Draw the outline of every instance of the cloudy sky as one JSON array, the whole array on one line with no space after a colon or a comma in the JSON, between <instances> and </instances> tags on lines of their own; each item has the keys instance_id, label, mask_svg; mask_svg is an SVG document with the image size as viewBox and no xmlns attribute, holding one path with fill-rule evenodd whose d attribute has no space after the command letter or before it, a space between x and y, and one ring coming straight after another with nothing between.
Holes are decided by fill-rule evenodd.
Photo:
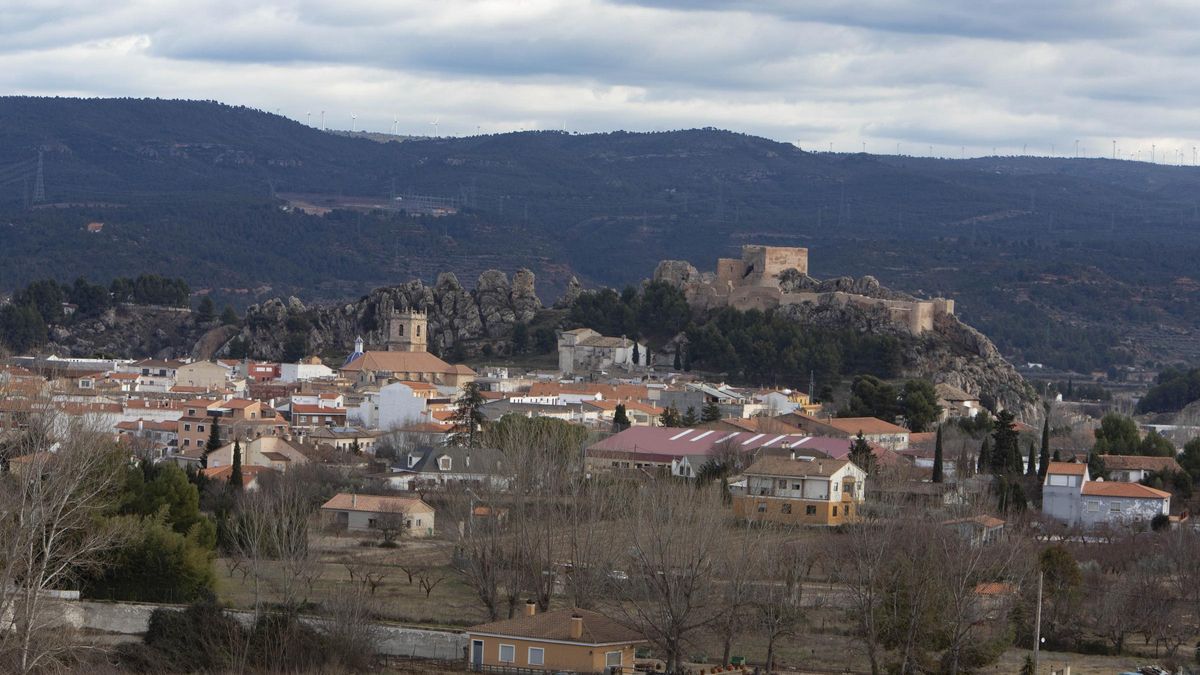
<instances>
[{"instance_id":1,"label":"cloudy sky","mask_svg":"<svg viewBox=\"0 0 1200 675\"><path fill-rule=\"evenodd\" d=\"M1154 145L1158 161L1191 163L1200 134L1194 75L1200 50L1200 4L1191 0L971 0L858 0L850 3L827 0L281 0L273 3L250 0L0 0L0 92L37 95L130 96L213 99L278 112L303 122L337 128L420 134L462 135L522 129L651 130L714 126L753 133L819 150L860 151L948 156L1011 153L1074 155L1111 156L1114 140L1121 156L1148 160Z\"/></svg>"}]
</instances>

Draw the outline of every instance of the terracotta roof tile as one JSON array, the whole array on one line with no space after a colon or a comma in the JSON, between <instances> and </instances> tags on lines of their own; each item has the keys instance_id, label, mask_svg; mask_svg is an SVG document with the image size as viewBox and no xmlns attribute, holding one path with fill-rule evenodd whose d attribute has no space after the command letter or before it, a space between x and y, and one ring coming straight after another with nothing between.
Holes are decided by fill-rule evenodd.
<instances>
[{"instance_id":1,"label":"terracotta roof tile","mask_svg":"<svg viewBox=\"0 0 1200 675\"><path fill-rule=\"evenodd\" d=\"M581 609L559 609L529 616L523 615L510 619L478 625L467 629L468 634L488 634L534 640L550 640L595 645L645 642L644 637L627 627L599 613ZM572 615L579 615L583 621L582 637L577 639L570 638Z\"/></svg>"},{"instance_id":2,"label":"terracotta roof tile","mask_svg":"<svg viewBox=\"0 0 1200 675\"><path fill-rule=\"evenodd\" d=\"M391 509L404 513L423 512L429 512L434 510L420 498L410 497L367 495L346 493L339 493L322 505L321 509L347 510L376 513Z\"/></svg>"},{"instance_id":3,"label":"terracotta roof tile","mask_svg":"<svg viewBox=\"0 0 1200 675\"><path fill-rule=\"evenodd\" d=\"M1088 496L1094 496L1141 499L1163 499L1171 497L1170 493L1136 483L1113 482L1103 481L1089 481L1082 487L1082 494Z\"/></svg>"}]
</instances>

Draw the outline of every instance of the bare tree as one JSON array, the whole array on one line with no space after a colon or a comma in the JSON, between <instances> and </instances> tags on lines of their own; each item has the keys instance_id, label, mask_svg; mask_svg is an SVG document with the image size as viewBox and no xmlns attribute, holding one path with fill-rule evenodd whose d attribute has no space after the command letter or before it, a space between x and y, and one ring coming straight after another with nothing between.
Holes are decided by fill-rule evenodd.
<instances>
[{"instance_id":1,"label":"bare tree","mask_svg":"<svg viewBox=\"0 0 1200 675\"><path fill-rule=\"evenodd\" d=\"M254 579L255 616L261 612L262 581L269 578L284 606L294 610L306 603L321 569L316 552L309 544L308 527L316 505L315 486L301 476L286 475L266 482L259 489L242 495L237 514L233 517L232 537L235 554L245 559ZM278 574L267 576L268 561L274 561L279 570Z\"/></svg>"},{"instance_id":2,"label":"bare tree","mask_svg":"<svg viewBox=\"0 0 1200 675\"><path fill-rule=\"evenodd\" d=\"M111 443L95 422L57 418L37 420L11 448L10 472L0 478L0 616L4 617L4 630L0 630L0 656L10 671L25 673L59 667L70 646L61 638L61 619L52 608L51 590L72 587L82 576L102 569L108 553L125 541L129 533L109 524L100 516L114 506L122 480L125 455Z\"/></svg>"},{"instance_id":3,"label":"bare tree","mask_svg":"<svg viewBox=\"0 0 1200 675\"><path fill-rule=\"evenodd\" d=\"M832 558L831 580L845 589L848 599L847 613L855 622L869 661L872 675L878 675L881 671L881 632L878 620L883 602L888 562L892 542L885 528L869 521L864 521L847 526L846 533L831 542Z\"/></svg>"},{"instance_id":4,"label":"bare tree","mask_svg":"<svg viewBox=\"0 0 1200 675\"><path fill-rule=\"evenodd\" d=\"M405 532L411 517L398 505L392 502L386 502L376 516L374 528L379 532L384 544L391 545Z\"/></svg>"},{"instance_id":5,"label":"bare tree","mask_svg":"<svg viewBox=\"0 0 1200 675\"><path fill-rule=\"evenodd\" d=\"M687 643L696 631L710 625L721 607L714 597L714 582L722 540L724 516L719 490L714 487L697 488L675 482L659 482L642 486L631 498L624 530L626 535L624 563L630 578L626 583L614 584L613 596L616 601L606 608L613 617L640 631L665 654L667 672L679 672Z\"/></svg>"},{"instance_id":6,"label":"bare tree","mask_svg":"<svg viewBox=\"0 0 1200 675\"><path fill-rule=\"evenodd\" d=\"M418 583L427 598L431 595L432 591L445 580L446 576L441 568L424 568L418 574Z\"/></svg>"},{"instance_id":7,"label":"bare tree","mask_svg":"<svg viewBox=\"0 0 1200 675\"><path fill-rule=\"evenodd\" d=\"M754 566L753 579L747 590L747 599L750 610L748 623L758 635L768 641L765 664L767 674L775 670L776 647L780 639L793 635L803 620L804 616L801 603L803 589L802 576L811 563L811 554L797 541L782 541L767 548L754 551L746 559L747 566Z\"/></svg>"}]
</instances>

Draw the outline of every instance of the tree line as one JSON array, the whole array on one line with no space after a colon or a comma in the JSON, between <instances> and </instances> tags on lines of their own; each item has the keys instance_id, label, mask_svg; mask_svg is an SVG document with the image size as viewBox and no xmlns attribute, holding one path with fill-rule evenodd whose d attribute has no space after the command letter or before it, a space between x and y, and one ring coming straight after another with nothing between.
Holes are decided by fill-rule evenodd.
<instances>
[{"instance_id":1,"label":"tree line","mask_svg":"<svg viewBox=\"0 0 1200 675\"><path fill-rule=\"evenodd\" d=\"M65 325L99 316L116 304L123 303L177 307L189 307L191 291L187 283L178 278L169 278L151 274L143 274L135 278L117 277L107 286L90 282L79 276L72 284L64 284L52 279L36 280L14 293L11 301L0 308L0 342L15 352L27 352L45 343L48 336L48 326Z\"/></svg>"}]
</instances>

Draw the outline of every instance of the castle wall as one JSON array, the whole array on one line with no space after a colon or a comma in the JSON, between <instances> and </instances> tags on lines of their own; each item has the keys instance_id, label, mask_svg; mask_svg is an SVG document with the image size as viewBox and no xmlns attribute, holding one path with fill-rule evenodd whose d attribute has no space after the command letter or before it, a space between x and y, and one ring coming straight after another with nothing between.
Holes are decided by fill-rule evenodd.
<instances>
[{"instance_id":1,"label":"castle wall","mask_svg":"<svg viewBox=\"0 0 1200 675\"><path fill-rule=\"evenodd\" d=\"M778 275L792 268L803 274L808 274L808 252L807 248L746 245L742 247L742 259L718 258L715 275L708 275L704 281L693 281L683 285L682 289L691 306L704 310L728 306L741 311L753 309L766 310L789 304L833 302L841 306L852 304L861 307L884 307L893 321L915 335L932 330L936 316L955 313L954 301L950 299L919 300L915 301L883 299L838 291L822 293L814 292L784 292L780 289Z\"/></svg>"}]
</instances>

